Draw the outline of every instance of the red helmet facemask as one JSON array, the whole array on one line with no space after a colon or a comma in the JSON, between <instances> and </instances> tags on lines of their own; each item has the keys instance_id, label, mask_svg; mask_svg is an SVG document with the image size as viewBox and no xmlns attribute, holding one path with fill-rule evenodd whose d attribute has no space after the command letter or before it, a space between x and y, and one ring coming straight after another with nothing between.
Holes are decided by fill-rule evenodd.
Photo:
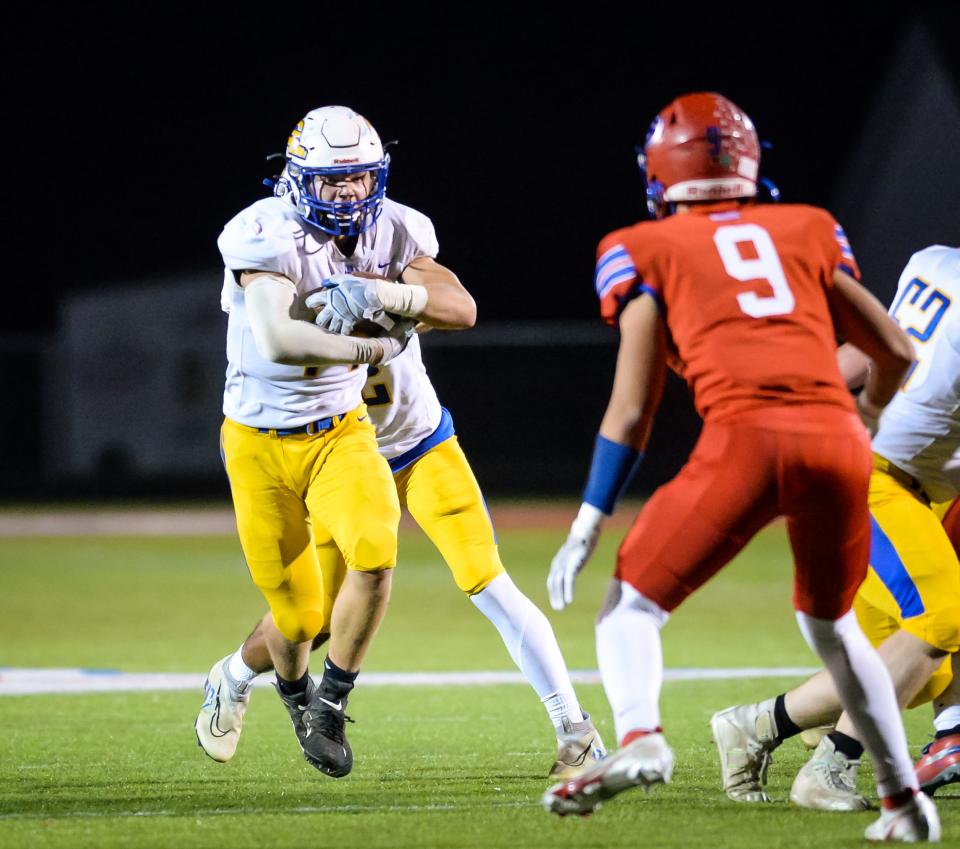
<instances>
[{"instance_id":1,"label":"red helmet facemask","mask_svg":"<svg viewBox=\"0 0 960 849\"><path fill-rule=\"evenodd\" d=\"M693 93L677 98L659 113L650 128L643 148L638 157L647 187L647 205L656 219L671 214L675 202L715 201L756 196L761 147L752 120L731 101L717 93Z\"/></svg>"}]
</instances>

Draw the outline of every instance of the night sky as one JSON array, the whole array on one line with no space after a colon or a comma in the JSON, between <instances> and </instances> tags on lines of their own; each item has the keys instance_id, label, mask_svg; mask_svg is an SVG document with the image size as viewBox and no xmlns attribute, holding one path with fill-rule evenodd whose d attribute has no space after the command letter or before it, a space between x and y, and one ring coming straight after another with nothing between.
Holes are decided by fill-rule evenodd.
<instances>
[{"instance_id":1,"label":"night sky","mask_svg":"<svg viewBox=\"0 0 960 849\"><path fill-rule=\"evenodd\" d=\"M632 5L535 12L481 4L441 16L398 3L386 12L356 3L357 16L322 14L334 4L312 4L308 13L286 4L249 18L229 9L173 14L75 6L13 25L4 57L6 136L13 141L7 179L8 292L20 292L0 315L0 331L48 331L56 328L56 302L64 293L207 269L218 280L217 234L232 215L267 192L259 182L273 171L263 157L282 148L289 130L309 108L339 102L365 113L385 140L397 139L388 194L432 216L441 242L440 261L453 268L476 296L483 320L592 317L596 308L590 285L595 243L605 232L643 216L642 188L632 153L654 114L674 96L690 90L718 89L752 116L762 137L775 144L761 171L779 183L785 199L827 205L895 46L913 17L923 18L959 81L958 59L947 43L956 38L958 17L943 4L911 4L896 15L878 16L875 4L805 4L757 12L757 4L722 6L707 15L686 4Z\"/></svg>"}]
</instances>

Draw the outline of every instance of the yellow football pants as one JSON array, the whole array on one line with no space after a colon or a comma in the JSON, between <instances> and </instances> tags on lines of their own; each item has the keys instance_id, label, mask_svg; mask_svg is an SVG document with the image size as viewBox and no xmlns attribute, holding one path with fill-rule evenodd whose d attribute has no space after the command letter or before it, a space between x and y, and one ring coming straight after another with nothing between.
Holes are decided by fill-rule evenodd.
<instances>
[{"instance_id":1,"label":"yellow football pants","mask_svg":"<svg viewBox=\"0 0 960 849\"><path fill-rule=\"evenodd\" d=\"M491 581L505 570L500 558L493 528L481 491L457 438L453 436L437 445L394 476L401 504L405 505L416 522L436 546L451 572L458 587L470 596L482 591ZM333 604L346 572L346 567L332 538L317 531L317 556L323 576L323 632L328 631Z\"/></svg>"},{"instance_id":2,"label":"yellow football pants","mask_svg":"<svg viewBox=\"0 0 960 849\"><path fill-rule=\"evenodd\" d=\"M277 437L226 419L220 432L226 470L230 481L240 541L253 581L266 598L278 630L293 643L312 639L324 626L327 594L317 546L334 547L345 568L372 571L395 567L400 506L389 466L377 450L375 433L362 404L328 432Z\"/></svg>"},{"instance_id":3,"label":"yellow football pants","mask_svg":"<svg viewBox=\"0 0 960 849\"><path fill-rule=\"evenodd\" d=\"M458 587L470 596L480 592L496 577L505 571L499 556L494 530L479 485L455 435L434 447L406 468L396 473L395 478L400 501L434 544L447 564Z\"/></svg>"},{"instance_id":4,"label":"yellow football pants","mask_svg":"<svg viewBox=\"0 0 960 849\"><path fill-rule=\"evenodd\" d=\"M872 530L871 565L854 601L854 610L862 628L873 645L877 646L900 629L905 630L932 646L951 653L960 648L960 561L940 521L950 504L929 506L882 469L883 459L878 457L871 478L869 497ZM952 676L950 655L908 706L914 707L928 702L944 691Z\"/></svg>"}]
</instances>

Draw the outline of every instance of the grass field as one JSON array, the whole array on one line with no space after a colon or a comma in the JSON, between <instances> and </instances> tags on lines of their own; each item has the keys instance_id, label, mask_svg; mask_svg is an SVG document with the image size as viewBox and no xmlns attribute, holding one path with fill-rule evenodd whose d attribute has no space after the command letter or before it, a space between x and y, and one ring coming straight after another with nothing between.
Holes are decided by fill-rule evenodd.
<instances>
[{"instance_id":1,"label":"grass field","mask_svg":"<svg viewBox=\"0 0 960 849\"><path fill-rule=\"evenodd\" d=\"M673 783L648 796L625 794L588 820L551 818L538 806L553 750L552 730L534 694L526 686L363 687L362 678L349 706L357 724L348 727L356 758L354 773L339 782L323 777L304 762L276 694L261 686L255 691L238 756L226 766L210 762L197 749L191 726L201 699L200 691L0 697L0 847L365 847L749 847L862 845L862 830L875 814L841 815L802 811L786 803L792 778L806 754L793 740L778 751L771 774L772 805L743 807L726 802L706 721L720 707L781 692L792 679L669 682L663 691L664 723L679 760ZM228 536L165 537L0 538L3 615L0 619L0 667L89 667L141 672L205 672L214 660L236 647L261 613L261 601L244 570L236 541ZM667 667L810 666L816 663L796 631L789 599L789 561L782 528L766 530L727 571L676 614L663 633ZM404 532L392 607L364 671L392 671L512 669L512 664L495 631L457 591L435 551L418 532ZM576 604L561 614L549 613L571 669L595 669L592 621L607 581L619 532L610 532L580 582ZM545 571L563 531L501 531L503 557L516 582L546 611ZM610 712L599 685L583 685L577 692L612 744ZM942 793L939 806L948 845L960 845L958 794ZM913 752L926 742L930 715L925 709L906 715ZM863 770L860 788L871 791L869 768Z\"/></svg>"}]
</instances>

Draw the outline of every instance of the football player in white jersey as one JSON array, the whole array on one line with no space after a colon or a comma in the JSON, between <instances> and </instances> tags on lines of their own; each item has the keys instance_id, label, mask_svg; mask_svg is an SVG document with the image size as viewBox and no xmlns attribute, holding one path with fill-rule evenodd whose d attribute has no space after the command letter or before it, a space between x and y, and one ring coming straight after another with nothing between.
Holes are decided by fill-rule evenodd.
<instances>
[{"instance_id":1,"label":"football player in white jersey","mask_svg":"<svg viewBox=\"0 0 960 849\"><path fill-rule=\"evenodd\" d=\"M421 318L452 326L471 326L476 307L453 273L437 264L407 235L406 222L423 216L384 200L389 160L373 127L363 117L342 106L309 112L289 137L283 188L289 196L259 200L229 221L217 241L226 266L222 302L229 315L221 452L230 482L241 545L252 579L268 601L270 615L265 640L281 696L306 759L322 772L338 778L352 769L352 753L344 735L344 708L363 659L386 608L395 561L400 508L390 468L377 449L376 436L361 396L367 374L360 364L383 365L402 351L409 329ZM397 238L389 253L415 302L405 302L407 321L380 319L393 326L393 336L354 338L334 334L313 324L314 313L304 303L350 254L375 264L374 241ZM318 539L334 546L347 565L331 626L317 544ZM316 685L306 668L314 637L326 626L331 636L322 680ZM217 712L223 681L211 674L204 705Z\"/></svg>"},{"instance_id":2,"label":"football player in white jersey","mask_svg":"<svg viewBox=\"0 0 960 849\"><path fill-rule=\"evenodd\" d=\"M418 337L414 334L403 353L370 367L363 394L367 412L375 427L381 455L389 463L400 499L443 555L457 584L498 630L516 664L539 695L556 730L559 751L550 775L562 778L594 763L605 751L593 723L581 710L547 617L515 586L500 561L494 532L478 484L458 442L449 412L442 408L422 362ZM432 328L455 328L466 324L451 297L448 311L423 309L421 284L432 275L451 273L435 262L438 246L432 222L423 214L383 197L376 222L349 240L335 232L312 243L310 252L317 275L303 291L304 306L318 310L317 323L345 334L373 318L389 326L394 315L415 319ZM195 724L200 746L216 761L227 761L235 754L253 677L276 666L269 644L275 629L276 610L271 610L237 651L215 663L208 676L207 697ZM335 636L333 608L349 588L350 566L332 536L314 522L313 544L323 578L322 597L314 647ZM286 207L286 221L304 210L304 191L297 181L297 156L291 155L307 134L305 126L292 136L287 162L272 198L260 204ZM359 182L340 148L335 175L322 174L323 180L347 190ZM335 207L326 211L332 230L348 225L350 209Z\"/></svg>"},{"instance_id":3,"label":"football player in white jersey","mask_svg":"<svg viewBox=\"0 0 960 849\"><path fill-rule=\"evenodd\" d=\"M869 498L872 532L870 568L853 605L858 621L888 667L901 706L912 707L934 701L938 739L930 746L929 763L918 763L918 779L926 793L960 777L960 706L942 697L952 681L951 665L960 646L960 561L941 520L960 490L960 249L934 246L914 254L903 271L890 313L912 339L916 359L897 395L872 424L874 456ZM855 780L863 747L848 716L843 715L831 681L822 671L793 690L757 704L735 706L715 714L710 722L720 755L723 786L731 800L749 802L770 801L763 789L771 753L783 740L802 731L836 723L835 729L820 740L811 759L800 771L791 789L791 800L800 806L837 811L862 810L869 805L856 789ZM852 389L861 386L871 363L859 350L844 345L838 353L842 371Z\"/></svg>"}]
</instances>

